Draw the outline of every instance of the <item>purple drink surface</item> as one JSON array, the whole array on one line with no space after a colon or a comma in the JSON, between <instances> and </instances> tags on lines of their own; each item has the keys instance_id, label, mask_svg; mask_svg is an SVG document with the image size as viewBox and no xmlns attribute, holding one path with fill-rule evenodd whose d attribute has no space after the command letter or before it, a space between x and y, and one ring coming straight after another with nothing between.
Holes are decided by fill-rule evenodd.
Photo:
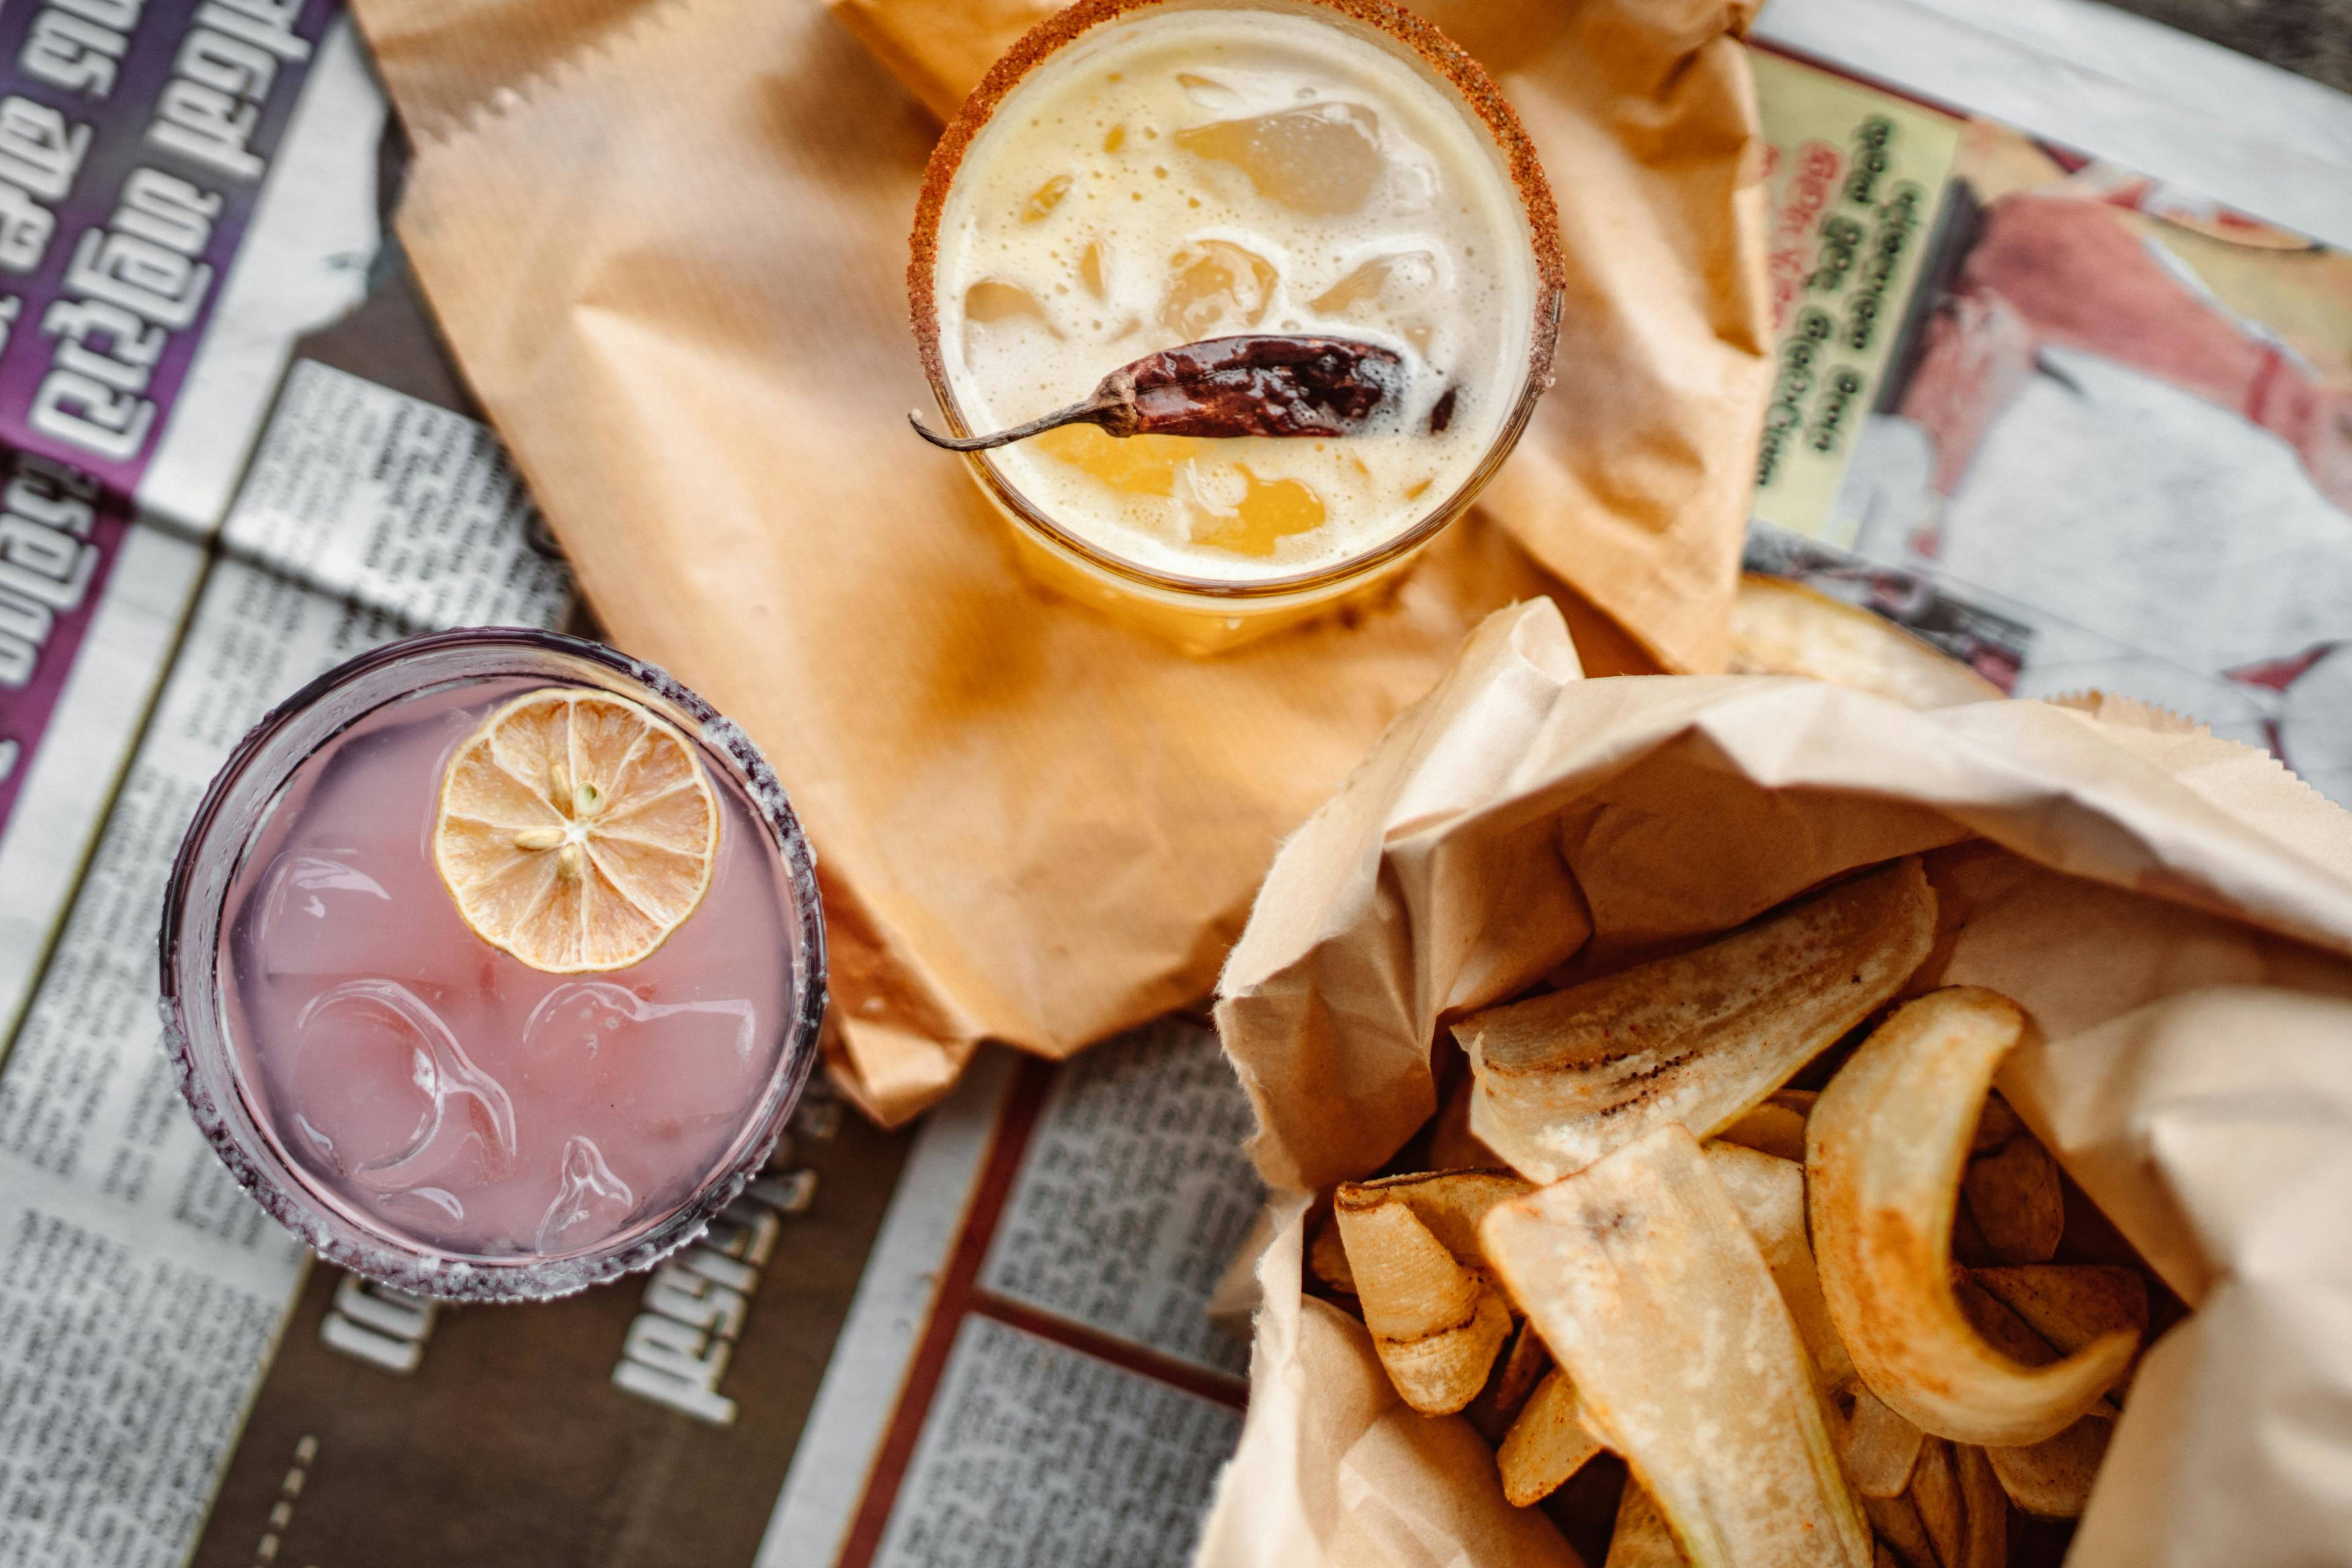
<instances>
[{"instance_id":1,"label":"purple drink surface","mask_svg":"<svg viewBox=\"0 0 2352 1568\"><path fill-rule=\"evenodd\" d=\"M551 683L520 679L475 682L395 701L369 714L303 762L273 807L231 886L223 940L224 1001L240 1073L258 1117L311 1185L366 1226L414 1244L460 1257L565 1256L608 1245L675 1212L730 1158L774 1069L792 1013L786 880L768 838L723 769L705 764L722 808L717 861L703 902L654 954L624 969L588 974L548 974L488 944L467 926L432 863L432 833L443 771L451 753L504 700Z\"/></svg>"}]
</instances>

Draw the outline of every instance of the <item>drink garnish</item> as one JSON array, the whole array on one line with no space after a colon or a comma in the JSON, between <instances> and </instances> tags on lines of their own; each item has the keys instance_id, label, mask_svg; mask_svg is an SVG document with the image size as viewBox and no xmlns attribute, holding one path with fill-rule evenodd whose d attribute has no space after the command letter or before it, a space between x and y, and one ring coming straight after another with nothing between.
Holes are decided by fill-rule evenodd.
<instances>
[{"instance_id":1,"label":"drink garnish","mask_svg":"<svg viewBox=\"0 0 2352 1568\"><path fill-rule=\"evenodd\" d=\"M1249 437L1348 437L1358 433L1403 385L1403 361L1396 352L1366 342L1323 336L1251 334L1210 339L1155 353L1114 371L1082 402L992 435L959 438L930 431L914 413L908 416L918 433L937 447L965 452L996 448L1065 426L1092 423L1117 438L1146 434L1221 438Z\"/></svg>"},{"instance_id":2,"label":"drink garnish","mask_svg":"<svg viewBox=\"0 0 2352 1568\"><path fill-rule=\"evenodd\" d=\"M646 959L696 910L709 885L720 833L719 802L690 742L673 726L634 701L598 689L555 688L528 693L499 707L460 745L446 765L434 833L434 863L466 923L476 934L535 969L558 973L615 971Z\"/></svg>"}]
</instances>

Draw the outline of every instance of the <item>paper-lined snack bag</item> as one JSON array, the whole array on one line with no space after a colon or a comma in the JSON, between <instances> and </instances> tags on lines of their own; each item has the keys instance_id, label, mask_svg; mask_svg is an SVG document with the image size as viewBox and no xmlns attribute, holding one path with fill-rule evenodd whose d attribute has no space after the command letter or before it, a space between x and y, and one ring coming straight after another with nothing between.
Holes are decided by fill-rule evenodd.
<instances>
[{"instance_id":1,"label":"paper-lined snack bag","mask_svg":"<svg viewBox=\"0 0 2352 1568\"><path fill-rule=\"evenodd\" d=\"M1261 1121L1252 1152L1272 1185L1293 1194L1265 1259L1254 1377L1253 1411L1200 1554L1206 1565L1365 1561L1346 1544L1369 1510L1414 1518L1419 1561L1517 1561L1496 1475L1425 1464L1375 1505L1328 1475L1329 1450L1356 1423L1318 1396L1339 1342L1369 1376L1384 1353L1376 1335L1319 1335L1316 1365L1298 1324L1346 1313L1292 1293L1327 1265L1311 1203L1445 1140L1459 1163L1485 1140L1536 1181L1578 1172L1486 1219L1465 1271L1500 1280L1562 1356L1595 1355L1608 1299L1667 1279L1675 1251L1595 1284L1575 1247L1545 1264L1546 1225L1673 1224L1701 1278L1759 1257L1789 1310L1754 1330L1834 1387L1814 1542L1843 1541L1856 1512L1895 1555L1988 1552L2007 1497L2072 1512L2099 1442L2108 1445L2068 1561L2095 1568L2336 1561L2352 1528L2352 821L2266 757L2126 704L1983 701L1925 710L1819 682L1759 677L1583 679L1558 615L1533 604L1492 616L1450 674L1283 849L1223 980L1217 1021ZM1643 1082L1580 1089L1564 1068L1515 1102L1507 1069L1537 1061L1506 1016L1534 1007L1546 1029L1522 1032L1601 1076L1650 1008L1701 994L1700 1022L1738 1003L1726 972L1767 978L1771 1016L1738 1035L1752 1057L1813 1009L1818 1038L1845 1037L1824 1094L1765 1092L1792 1068L1765 1064L1745 1088L1642 1059ZM1913 1138L1953 1142L1964 1278L1864 1279L1864 1310L1949 1292L1969 1321L1880 1344L1852 1333L1858 1286L1838 1227L1856 1212L1822 1170L1864 1170L1867 1202L1902 1203ZM1679 1428L1641 1431L1607 1378L1595 1426L1657 1470L1619 1517L1629 1544L1660 1515L1746 1529L1724 1496L1676 1495L1666 1459ZM1852 965L1869 1023L1850 1031L1834 991L1793 963L1790 931L1806 952L1914 943L1887 986ZM2008 1414L1940 1409L1906 1360L1962 1351L1979 1336L2008 1354L1969 1373ZM2029 1262L2097 1218L2074 1215L2042 1148L2127 1243L2112 1264ZM1935 1073L1996 1073L1997 1097L1964 1084L1937 1129L1897 1118L1937 1095ZM1790 1234L1757 1170L1793 1182L1811 1139L1810 1215ZM1421 1447L1478 1448L1469 1415L1410 1416L1457 1433ZM1559 1131L1589 1112L1627 1123L1587 1146ZM1471 1074L1465 1121L1447 1100L1465 1033ZM1844 1347L1895 1409L1854 1400ZM2125 1381L2114 1358L2146 1325L2156 1338ZM2179 1307L2131 1295L2142 1262ZM1818 1277L1790 1278L1808 1229ZM1617 1021L1577 1048L1577 1016ZM1906 1412L1969 1436L1921 1436ZM2081 1409L2082 1432L2034 1448ZM1750 1402L1796 1395L1766 1379ZM1638 963L1649 984L1609 989Z\"/></svg>"},{"instance_id":2,"label":"paper-lined snack bag","mask_svg":"<svg viewBox=\"0 0 2352 1568\"><path fill-rule=\"evenodd\" d=\"M1495 70L1559 185L1570 281L1556 388L1481 509L1445 533L1387 602L1215 660L1197 660L1035 588L1010 560L1003 528L957 459L920 445L905 415L930 402L905 313L909 229L937 118L1042 9L1028 0L856 0L836 16L814 0L356 0L416 149L400 231L467 382L512 449L613 640L688 680L751 731L789 789L820 855L831 942L835 1073L870 1110L896 1121L944 1094L980 1038L1059 1056L1206 994L1275 848L1499 605L1557 591L1590 648L1614 638L1622 663L1719 666L1766 379L1759 142L1733 0L1446 0L1427 9Z\"/></svg>"}]
</instances>

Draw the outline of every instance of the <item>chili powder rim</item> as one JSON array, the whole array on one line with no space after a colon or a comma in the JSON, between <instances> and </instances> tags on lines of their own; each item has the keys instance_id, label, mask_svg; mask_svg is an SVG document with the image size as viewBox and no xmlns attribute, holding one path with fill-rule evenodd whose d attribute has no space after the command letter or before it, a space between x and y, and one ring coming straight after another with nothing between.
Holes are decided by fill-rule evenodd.
<instances>
[{"instance_id":1,"label":"chili powder rim","mask_svg":"<svg viewBox=\"0 0 2352 1568\"><path fill-rule=\"evenodd\" d=\"M1301 573L1241 583L1160 571L1114 553L1062 528L980 453L966 455L976 475L1012 513L1062 551L1132 583L1189 595L1243 600L1278 597L1353 578L1417 549L1466 509L1513 448L1551 377L1567 278L1556 201L1531 140L1508 102L1477 61L1433 25L1389 0L1260 0L1266 8L1331 12L1404 47L1458 95L1500 152L1519 201L1538 277L1527 372L1517 398L1476 470L1413 525L1369 551ZM951 394L941 348L936 282L940 226L946 202L967 152L1005 100L1042 65L1094 27L1146 9L1189 0L1078 0L1024 33L990 68L944 130L929 160L916 213L907 276L910 319L924 370L952 434L971 435Z\"/></svg>"}]
</instances>

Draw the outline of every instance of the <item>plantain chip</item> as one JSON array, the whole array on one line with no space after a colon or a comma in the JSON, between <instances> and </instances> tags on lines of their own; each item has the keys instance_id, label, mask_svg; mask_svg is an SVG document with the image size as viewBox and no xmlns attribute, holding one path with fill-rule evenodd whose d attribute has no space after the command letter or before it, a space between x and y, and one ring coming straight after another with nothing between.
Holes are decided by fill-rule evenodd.
<instances>
[{"instance_id":1,"label":"plantain chip","mask_svg":"<svg viewBox=\"0 0 2352 1568\"><path fill-rule=\"evenodd\" d=\"M1988 1450L1977 1446L1960 1446L1954 1450L1963 1507L1964 1525L1959 1560L1950 1568L2006 1568L2008 1551L2008 1499L1989 1460Z\"/></svg>"},{"instance_id":2,"label":"plantain chip","mask_svg":"<svg viewBox=\"0 0 2352 1568\"><path fill-rule=\"evenodd\" d=\"M1538 1181L1555 1181L1662 1125L1678 1122L1703 1139L1731 1124L1896 992L1928 952L1935 927L1935 896L1914 857L1894 863L1783 909L1737 933L1699 948L1540 997L1474 1015L1454 1027L1471 1061L1475 1082L1470 1129L1521 1173Z\"/></svg>"},{"instance_id":3,"label":"plantain chip","mask_svg":"<svg viewBox=\"0 0 2352 1568\"><path fill-rule=\"evenodd\" d=\"M1716 1134L1717 1141L1736 1144L1801 1163L1804 1158L1804 1126L1816 1094L1811 1091L1779 1090Z\"/></svg>"},{"instance_id":4,"label":"plantain chip","mask_svg":"<svg viewBox=\"0 0 2352 1568\"><path fill-rule=\"evenodd\" d=\"M1583 1410L1572 1380L1556 1367L1542 1379L1506 1436L1496 1456L1505 1496L1515 1507L1528 1507L1556 1490L1604 1447L1582 1419Z\"/></svg>"},{"instance_id":5,"label":"plantain chip","mask_svg":"<svg viewBox=\"0 0 2352 1568\"><path fill-rule=\"evenodd\" d=\"M2114 1412L2105 1400L2057 1435L2032 1445L1989 1448L1986 1457L2001 1488L2015 1505L2032 1515L2057 1519L2080 1517L2113 1432ZM1997 1350L2025 1365L2042 1365L2057 1360L2061 1352L2045 1335L1982 1285L1981 1276L2022 1273L2074 1276L2080 1271L2051 1266L2032 1270L1977 1270L1955 1284L1955 1295L1972 1324ZM2094 1339L2102 1329L2135 1328L2126 1312L2116 1312L2098 1329L2068 1324L2080 1342ZM2139 1283L2127 1269L2112 1271ZM2103 1281L2092 1284L2094 1290L2106 1287Z\"/></svg>"},{"instance_id":6,"label":"plantain chip","mask_svg":"<svg viewBox=\"0 0 2352 1568\"><path fill-rule=\"evenodd\" d=\"M1755 574L1743 574L1732 614L1730 668L1734 673L1799 675L1870 691L1919 709L1936 708L2000 698L2002 690L1973 668L1881 616L1790 580Z\"/></svg>"},{"instance_id":7,"label":"plantain chip","mask_svg":"<svg viewBox=\"0 0 2352 1568\"><path fill-rule=\"evenodd\" d=\"M1853 1366L1832 1323L1806 1231L1806 1204L1802 1165L1793 1162L1717 1142L1705 1146L1709 1166L1760 1250L1806 1349L1820 1388L1827 1392L1853 1379Z\"/></svg>"},{"instance_id":8,"label":"plantain chip","mask_svg":"<svg viewBox=\"0 0 2352 1568\"><path fill-rule=\"evenodd\" d=\"M1956 986L1911 1001L1873 1034L1831 1081L1809 1120L1809 1204L1820 1276L1832 1321L1864 1382L1890 1407L1928 1433L1970 1444L2021 1447L2053 1436L2095 1405L2132 1359L2137 1334L2105 1335L2063 1360L2039 1368L2023 1365L1990 1346L1966 1319L1951 1288L1949 1252L1956 1192L1979 1110L1995 1066L2022 1033L2022 1017L2013 1003L1987 990Z\"/></svg>"},{"instance_id":9,"label":"plantain chip","mask_svg":"<svg viewBox=\"0 0 2352 1568\"><path fill-rule=\"evenodd\" d=\"M1355 1294L1354 1279L1335 1215L1325 1219L1317 1230L1308 1249L1307 1266L1318 1280L1334 1289L1348 1295Z\"/></svg>"},{"instance_id":10,"label":"plantain chip","mask_svg":"<svg viewBox=\"0 0 2352 1568\"><path fill-rule=\"evenodd\" d=\"M1926 1438L1920 1429L1890 1409L1857 1381L1840 1392L1840 1401L1850 1398L1852 1406L1843 1412L1833 1431L1846 1474L1859 1495L1865 1499L1889 1499L1901 1496L1910 1485L1912 1473Z\"/></svg>"},{"instance_id":11,"label":"plantain chip","mask_svg":"<svg viewBox=\"0 0 2352 1568\"><path fill-rule=\"evenodd\" d=\"M1552 1369L1553 1363L1538 1333L1523 1321L1516 1326L1486 1384L1462 1414L1491 1446L1500 1444L1540 1383Z\"/></svg>"},{"instance_id":12,"label":"plantain chip","mask_svg":"<svg viewBox=\"0 0 2352 1568\"><path fill-rule=\"evenodd\" d=\"M1860 1498L1861 1504L1882 1547L1889 1547L1906 1568L1942 1568L1922 1519L1908 1489L1902 1496L1891 1499Z\"/></svg>"},{"instance_id":13,"label":"plantain chip","mask_svg":"<svg viewBox=\"0 0 2352 1568\"><path fill-rule=\"evenodd\" d=\"M1941 1438L1927 1438L1915 1464L1907 1495L1934 1547L1937 1561L1949 1568L1959 1568L1968 1532L1965 1508L1952 1446Z\"/></svg>"},{"instance_id":14,"label":"plantain chip","mask_svg":"<svg viewBox=\"0 0 2352 1568\"><path fill-rule=\"evenodd\" d=\"M1477 1223L1494 1204L1530 1191L1530 1184L1508 1171L1488 1170L1449 1170L1397 1175L1366 1182L1342 1184L1335 1195L1334 1208L1364 1207L1388 1201L1403 1202L1460 1261L1473 1268L1485 1268L1476 1236ZM1318 1237L1309 1258L1318 1277L1336 1289L1356 1294L1353 1274L1336 1226Z\"/></svg>"},{"instance_id":15,"label":"plantain chip","mask_svg":"<svg viewBox=\"0 0 2352 1568\"><path fill-rule=\"evenodd\" d=\"M2027 1367L2043 1367L2060 1359L2056 1352L2016 1314L1978 1285L1966 1272L1955 1276L1950 1282L1954 1299L1971 1328L1989 1346L2011 1361Z\"/></svg>"},{"instance_id":16,"label":"plantain chip","mask_svg":"<svg viewBox=\"0 0 2352 1568\"><path fill-rule=\"evenodd\" d=\"M2070 1519L2081 1517L2114 1433L2115 1418L2099 1411L2082 1418L2054 1436L2034 1446L1986 1449L1986 1457L2008 1499L2024 1512L2042 1518Z\"/></svg>"},{"instance_id":17,"label":"plantain chip","mask_svg":"<svg viewBox=\"0 0 2352 1568\"><path fill-rule=\"evenodd\" d=\"M1486 1382L1489 1369L1510 1328L1509 1306L1479 1269L1465 1265L1404 1201L1385 1194L1351 1201L1349 1189L1343 1185L1334 1206L1356 1290L1379 1357L1402 1398L1424 1415L1451 1414L1469 1404Z\"/></svg>"},{"instance_id":18,"label":"plantain chip","mask_svg":"<svg viewBox=\"0 0 2352 1568\"><path fill-rule=\"evenodd\" d=\"M2008 1532L2008 1500L1981 1448L1929 1437L1921 1448L1908 1497L1943 1568L2006 1568Z\"/></svg>"},{"instance_id":19,"label":"plantain chip","mask_svg":"<svg viewBox=\"0 0 2352 1568\"><path fill-rule=\"evenodd\" d=\"M1530 1183L1508 1170L1472 1169L1400 1174L1364 1182L1341 1184L1335 1196L1335 1209L1341 1210L1393 1200L1406 1205L1452 1253L1466 1264L1483 1266L1477 1226L1493 1205L1532 1191Z\"/></svg>"},{"instance_id":20,"label":"plantain chip","mask_svg":"<svg viewBox=\"0 0 2352 1568\"><path fill-rule=\"evenodd\" d=\"M2060 1353L2071 1353L2105 1334L2126 1331L2144 1336L2150 1320L2147 1282L2135 1269L2115 1265L2041 1265L1977 1268L1969 1272L1971 1281L2008 1308Z\"/></svg>"},{"instance_id":21,"label":"plantain chip","mask_svg":"<svg viewBox=\"0 0 2352 1568\"><path fill-rule=\"evenodd\" d=\"M1604 1568L1682 1568L1691 1561L1683 1552L1654 1500L1639 1483L1629 1479L1622 1491Z\"/></svg>"},{"instance_id":22,"label":"plantain chip","mask_svg":"<svg viewBox=\"0 0 2352 1568\"><path fill-rule=\"evenodd\" d=\"M2021 1131L1990 1152L1969 1159L1963 1178L1963 1189L1971 1216L1991 1256L2004 1264L2044 1263L2056 1253L2065 1225L2063 1195L2057 1166L2050 1153L2030 1132Z\"/></svg>"},{"instance_id":23,"label":"plantain chip","mask_svg":"<svg viewBox=\"0 0 2352 1568\"><path fill-rule=\"evenodd\" d=\"M1626 1459L1697 1568L1868 1568L1869 1531L1836 1463L1808 1355L1758 1246L1690 1132L1670 1122L1555 1184L1492 1209L1480 1229L1486 1255L1574 1384L1597 1435Z\"/></svg>"}]
</instances>

